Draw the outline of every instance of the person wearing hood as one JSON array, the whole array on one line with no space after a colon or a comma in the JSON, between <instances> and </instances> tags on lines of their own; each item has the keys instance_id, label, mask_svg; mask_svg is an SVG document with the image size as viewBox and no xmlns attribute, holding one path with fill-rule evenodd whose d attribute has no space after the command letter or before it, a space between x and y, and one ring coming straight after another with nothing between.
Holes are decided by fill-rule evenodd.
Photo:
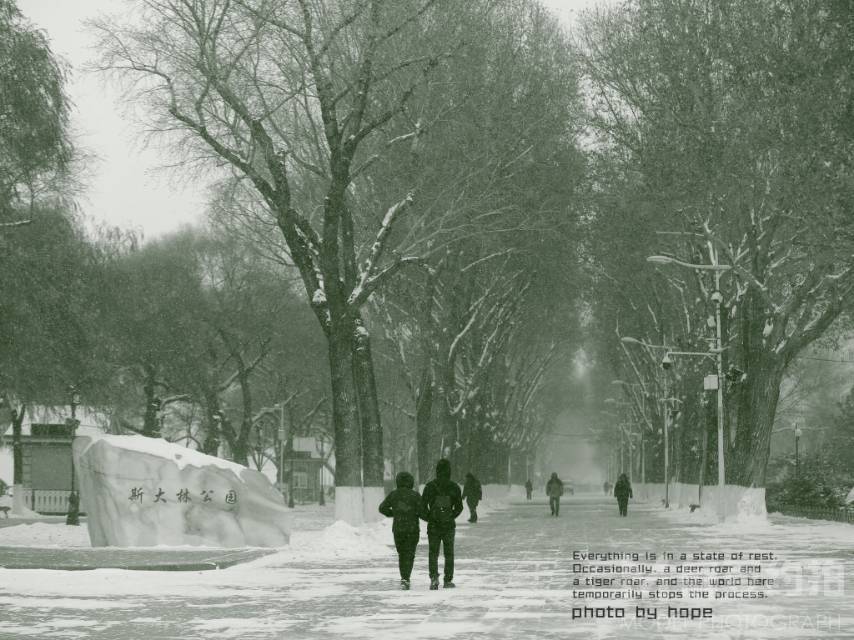
<instances>
[{"instance_id":1,"label":"person wearing hood","mask_svg":"<svg viewBox=\"0 0 854 640\"><path fill-rule=\"evenodd\" d=\"M390 493L379 506L379 512L387 517L393 517L392 530L396 549L399 557L399 568L401 588L407 591L410 587L410 578L414 563L415 554L420 535L421 495L414 489L414 477L409 473L404 471L397 474L395 482L397 488Z\"/></svg>"},{"instance_id":2,"label":"person wearing hood","mask_svg":"<svg viewBox=\"0 0 854 640\"><path fill-rule=\"evenodd\" d=\"M466 474L462 497L466 502L470 511L470 517L468 522L472 523L476 523L478 519L477 511L476 510L479 503L482 499L482 487L480 481L470 472Z\"/></svg>"},{"instance_id":3,"label":"person wearing hood","mask_svg":"<svg viewBox=\"0 0 854 640\"><path fill-rule=\"evenodd\" d=\"M617 498L619 511L619 515L623 517L627 516L627 506L629 498L633 497L631 484L626 474L622 473L619 477L614 487L614 496Z\"/></svg>"},{"instance_id":4,"label":"person wearing hood","mask_svg":"<svg viewBox=\"0 0 854 640\"><path fill-rule=\"evenodd\" d=\"M440 459L436 466L436 478L426 484L422 498L421 518L427 521L428 549L428 566L431 583L430 590L438 589L438 557L440 545L444 552L444 588L453 588L454 558L455 520L463 511L462 497L459 485L451 480L451 466L448 460Z\"/></svg>"},{"instance_id":5,"label":"person wearing hood","mask_svg":"<svg viewBox=\"0 0 854 640\"><path fill-rule=\"evenodd\" d=\"M559 516L560 502L560 498L564 492L563 482L559 478L556 472L553 472L546 486L546 493L549 497L549 500L551 515L556 517Z\"/></svg>"}]
</instances>

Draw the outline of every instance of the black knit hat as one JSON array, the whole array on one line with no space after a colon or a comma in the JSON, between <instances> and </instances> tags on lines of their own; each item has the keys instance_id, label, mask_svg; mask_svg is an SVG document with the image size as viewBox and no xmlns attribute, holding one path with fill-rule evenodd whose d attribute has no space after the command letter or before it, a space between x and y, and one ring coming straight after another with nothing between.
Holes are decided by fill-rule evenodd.
<instances>
[{"instance_id":1,"label":"black knit hat","mask_svg":"<svg viewBox=\"0 0 854 640\"><path fill-rule=\"evenodd\" d=\"M403 488L412 489L414 486L414 477L409 472L403 471L396 475L395 483L397 488Z\"/></svg>"}]
</instances>

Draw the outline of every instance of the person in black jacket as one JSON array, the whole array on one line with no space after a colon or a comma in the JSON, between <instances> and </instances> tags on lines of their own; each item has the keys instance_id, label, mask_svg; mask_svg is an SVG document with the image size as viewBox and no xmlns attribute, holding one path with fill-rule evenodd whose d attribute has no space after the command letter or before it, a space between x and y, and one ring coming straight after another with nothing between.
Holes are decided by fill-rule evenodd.
<instances>
[{"instance_id":1,"label":"person in black jacket","mask_svg":"<svg viewBox=\"0 0 854 640\"><path fill-rule=\"evenodd\" d=\"M426 484L422 498L422 518L427 521L428 549L428 566L431 583L430 590L438 590L438 557L440 544L444 551L444 588L453 588L454 560L455 519L462 513L463 507L460 486L451 480L451 468L449 460L441 459L436 466L436 478Z\"/></svg>"},{"instance_id":2,"label":"person in black jacket","mask_svg":"<svg viewBox=\"0 0 854 640\"><path fill-rule=\"evenodd\" d=\"M614 487L614 496L617 498L619 511L619 516L627 516L627 506L629 498L633 496L631 484L626 474L622 473L619 477Z\"/></svg>"},{"instance_id":3,"label":"person in black jacket","mask_svg":"<svg viewBox=\"0 0 854 640\"><path fill-rule=\"evenodd\" d=\"M526 494L526 498L528 501L532 500L533 484L529 477L526 481L525 486Z\"/></svg>"},{"instance_id":4,"label":"person in black jacket","mask_svg":"<svg viewBox=\"0 0 854 640\"><path fill-rule=\"evenodd\" d=\"M399 569L402 589L406 590L410 589L410 578L414 563L416 549L420 536L420 519L422 504L421 496L414 489L414 478L409 472L401 472L396 475L396 488L383 501L379 506L380 513L393 519L392 529L395 543L399 558Z\"/></svg>"},{"instance_id":5,"label":"person in black jacket","mask_svg":"<svg viewBox=\"0 0 854 640\"><path fill-rule=\"evenodd\" d=\"M560 498L564 492L564 487L563 483L559 478L556 472L553 472L546 486L546 493L549 497L549 501L551 513L552 516L558 517L560 508Z\"/></svg>"},{"instance_id":6,"label":"person in black jacket","mask_svg":"<svg viewBox=\"0 0 854 640\"><path fill-rule=\"evenodd\" d=\"M462 497L466 502L470 511L470 517L468 522L472 523L476 523L478 519L476 508L479 503L482 499L482 486L478 479L470 472L466 474Z\"/></svg>"}]
</instances>

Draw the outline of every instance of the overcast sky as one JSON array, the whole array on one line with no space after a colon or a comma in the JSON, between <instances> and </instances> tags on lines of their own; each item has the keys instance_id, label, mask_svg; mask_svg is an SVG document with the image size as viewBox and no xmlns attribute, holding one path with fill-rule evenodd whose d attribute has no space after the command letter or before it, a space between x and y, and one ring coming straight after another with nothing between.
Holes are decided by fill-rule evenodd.
<instances>
[{"instance_id":1,"label":"overcast sky","mask_svg":"<svg viewBox=\"0 0 854 640\"><path fill-rule=\"evenodd\" d=\"M16 0L20 9L31 21L48 32L54 50L72 64L73 71L69 88L69 93L75 106L72 121L78 144L97 159L88 169L88 187L81 204L88 217L115 225L140 229L148 239L202 219L206 201L205 184L187 183L156 171L169 160L161 150L143 148L138 125L123 112L118 90L104 83L101 77L81 71L81 66L93 59L92 36L84 30L83 21L104 13L121 13L124 0ZM574 11L592 4L598 0L543 0L545 4L558 12L568 23Z\"/></svg>"}]
</instances>

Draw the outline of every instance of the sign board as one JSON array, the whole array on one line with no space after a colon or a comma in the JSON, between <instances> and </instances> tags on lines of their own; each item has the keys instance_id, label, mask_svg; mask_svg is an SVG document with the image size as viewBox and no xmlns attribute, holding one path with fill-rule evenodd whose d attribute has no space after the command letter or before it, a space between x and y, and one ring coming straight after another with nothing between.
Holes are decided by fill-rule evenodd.
<instances>
[{"instance_id":1,"label":"sign board","mask_svg":"<svg viewBox=\"0 0 854 640\"><path fill-rule=\"evenodd\" d=\"M704 386L704 390L717 390L719 385L718 380L718 376L714 374L705 376L703 382Z\"/></svg>"}]
</instances>

